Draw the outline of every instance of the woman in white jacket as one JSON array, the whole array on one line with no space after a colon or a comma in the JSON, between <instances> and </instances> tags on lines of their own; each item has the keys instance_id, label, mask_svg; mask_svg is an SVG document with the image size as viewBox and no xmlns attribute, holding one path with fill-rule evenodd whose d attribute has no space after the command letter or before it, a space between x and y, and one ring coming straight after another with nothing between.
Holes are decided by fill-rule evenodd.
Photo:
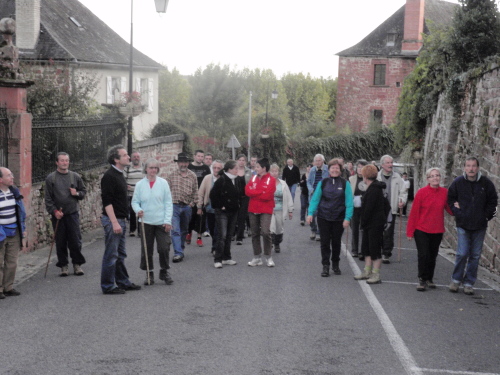
<instances>
[{"instance_id":1,"label":"woman in white jacket","mask_svg":"<svg viewBox=\"0 0 500 375\"><path fill-rule=\"evenodd\" d=\"M294 209L292 197L288 186L284 180L277 178L280 174L280 167L275 163L270 166L270 175L276 179L276 190L274 195L275 203L274 211L272 216L271 225L272 242L273 242L275 252L280 253L280 244L283 240L283 223L287 216L291 220L293 216L293 209Z\"/></svg>"}]
</instances>

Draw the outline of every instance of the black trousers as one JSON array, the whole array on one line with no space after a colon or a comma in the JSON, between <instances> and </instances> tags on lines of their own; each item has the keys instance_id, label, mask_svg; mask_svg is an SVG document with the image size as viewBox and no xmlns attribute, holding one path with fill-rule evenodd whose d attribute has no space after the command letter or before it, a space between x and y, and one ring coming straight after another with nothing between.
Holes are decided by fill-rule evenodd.
<instances>
[{"instance_id":1,"label":"black trousers","mask_svg":"<svg viewBox=\"0 0 500 375\"><path fill-rule=\"evenodd\" d=\"M361 252L363 256L367 257L371 257L372 261L380 259L382 254L383 232L384 224L370 228L363 229L362 234L362 239Z\"/></svg>"},{"instance_id":2,"label":"black trousers","mask_svg":"<svg viewBox=\"0 0 500 375\"><path fill-rule=\"evenodd\" d=\"M387 224L387 228L383 231L383 250L382 252L384 256L391 257L392 255L392 251L394 247L394 237L396 224L398 216L393 214L392 217L392 222ZM403 218L399 218L400 221Z\"/></svg>"},{"instance_id":3,"label":"black trousers","mask_svg":"<svg viewBox=\"0 0 500 375\"><path fill-rule=\"evenodd\" d=\"M249 227L248 211L249 197L244 197L242 200L241 205L238 211L237 225L236 229L236 233L235 233L237 242L238 241L242 241L244 237L244 232L246 223Z\"/></svg>"},{"instance_id":4,"label":"black trousers","mask_svg":"<svg viewBox=\"0 0 500 375\"><path fill-rule=\"evenodd\" d=\"M165 231L164 225L152 225L144 223L144 235L146 240L146 244L148 260L149 271L154 270L153 256L155 239L156 241L160 267L162 269L169 269L169 252L171 241L170 233ZM143 241L143 237L141 234L141 258L140 269L147 271L144 245Z\"/></svg>"},{"instance_id":5,"label":"black trousers","mask_svg":"<svg viewBox=\"0 0 500 375\"><path fill-rule=\"evenodd\" d=\"M202 215L198 215L197 212L198 209L196 205L192 209L191 219L190 221L188 230L188 234L192 234L191 233L193 230L200 234L200 235L206 231L206 216L204 208L202 211Z\"/></svg>"},{"instance_id":6,"label":"black trousers","mask_svg":"<svg viewBox=\"0 0 500 375\"><path fill-rule=\"evenodd\" d=\"M322 265L326 266L330 266L330 257L332 262L333 263L338 263L340 259L341 242L341 238L344 230L343 225L343 221L329 221L318 217L317 220L318 225L321 235L321 239L320 243L321 245L321 249Z\"/></svg>"},{"instance_id":7,"label":"black trousers","mask_svg":"<svg viewBox=\"0 0 500 375\"><path fill-rule=\"evenodd\" d=\"M433 234L424 232L419 230L415 230L414 234L418 255L418 276L421 281L432 281L433 279L437 256L439 251L439 247L444 233L437 233Z\"/></svg>"},{"instance_id":8,"label":"black trousers","mask_svg":"<svg viewBox=\"0 0 500 375\"><path fill-rule=\"evenodd\" d=\"M81 235L79 217L79 213L76 212L72 214L65 214L59 221L56 236L56 249L58 261L55 267L60 267L67 266L69 262L68 259L68 250L73 264L81 265L87 262L81 252ZM51 219L54 231L55 231L57 220L53 215Z\"/></svg>"},{"instance_id":9,"label":"black trousers","mask_svg":"<svg viewBox=\"0 0 500 375\"><path fill-rule=\"evenodd\" d=\"M131 195L129 198L128 196L129 210L129 233L135 232L137 228L137 219L135 211L133 210L131 205L132 199Z\"/></svg>"},{"instance_id":10,"label":"black trousers","mask_svg":"<svg viewBox=\"0 0 500 375\"><path fill-rule=\"evenodd\" d=\"M361 207L359 207L354 209L350 224L352 233L351 250L351 254L358 254L359 252L359 243L360 227L360 223Z\"/></svg>"}]
</instances>

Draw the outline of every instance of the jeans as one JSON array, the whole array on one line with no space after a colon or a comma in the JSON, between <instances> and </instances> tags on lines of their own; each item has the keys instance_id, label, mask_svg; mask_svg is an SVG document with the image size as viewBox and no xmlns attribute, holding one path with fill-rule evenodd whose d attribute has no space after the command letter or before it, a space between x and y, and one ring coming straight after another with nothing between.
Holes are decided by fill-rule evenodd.
<instances>
[{"instance_id":1,"label":"jeans","mask_svg":"<svg viewBox=\"0 0 500 375\"><path fill-rule=\"evenodd\" d=\"M305 221L308 207L309 207L309 200L308 195L301 194L300 196L301 204L300 221Z\"/></svg>"},{"instance_id":2,"label":"jeans","mask_svg":"<svg viewBox=\"0 0 500 375\"><path fill-rule=\"evenodd\" d=\"M148 259L148 265L146 261L144 248L144 244L142 240L143 236L141 236L141 256L140 269L147 270L147 264L150 271L154 269L153 257L154 249L154 243L156 238L157 250L159 257L160 269L169 269L169 252L171 241L170 235L162 225L152 225L145 223L144 226L144 235L146 240L146 244Z\"/></svg>"},{"instance_id":3,"label":"jeans","mask_svg":"<svg viewBox=\"0 0 500 375\"><path fill-rule=\"evenodd\" d=\"M242 241L244 237L244 235L245 225L248 220L248 211L249 197L244 197L242 200L241 205L238 211L237 226L236 233L236 240L238 241Z\"/></svg>"},{"instance_id":4,"label":"jeans","mask_svg":"<svg viewBox=\"0 0 500 375\"><path fill-rule=\"evenodd\" d=\"M422 281L433 281L434 272L436 263L436 259L439 252L439 247L444 233L428 233L415 229L414 236L418 254L418 278Z\"/></svg>"},{"instance_id":5,"label":"jeans","mask_svg":"<svg viewBox=\"0 0 500 375\"><path fill-rule=\"evenodd\" d=\"M329 221L318 217L318 226L322 234L321 237L321 248L322 266L330 266L330 257L333 264L338 264L340 258L341 242L341 238L344 230L343 225L343 221Z\"/></svg>"},{"instance_id":6,"label":"jeans","mask_svg":"<svg viewBox=\"0 0 500 375\"><path fill-rule=\"evenodd\" d=\"M206 215L206 223L212 239L212 244L211 248L212 252L215 252L217 244L218 233L216 227L216 222L215 213L211 213L207 212Z\"/></svg>"},{"instance_id":7,"label":"jeans","mask_svg":"<svg viewBox=\"0 0 500 375\"><path fill-rule=\"evenodd\" d=\"M254 257L261 257L262 251L260 237L262 233L264 248L264 254L267 256L271 256L272 239L271 236L270 228L272 216L271 214L261 214L249 213L249 217L252 234L252 242Z\"/></svg>"},{"instance_id":8,"label":"jeans","mask_svg":"<svg viewBox=\"0 0 500 375\"><path fill-rule=\"evenodd\" d=\"M173 207L172 226L171 233L172 241L174 252L174 256L184 256L185 241L191 217L192 209L189 205L184 205L174 204Z\"/></svg>"},{"instance_id":9,"label":"jeans","mask_svg":"<svg viewBox=\"0 0 500 375\"><path fill-rule=\"evenodd\" d=\"M458 243L455 261L455 265L452 277L452 281L456 283L462 282L464 286L473 286L477 278L477 272L483 244L487 228L476 230L468 230L458 227L457 226Z\"/></svg>"},{"instance_id":10,"label":"jeans","mask_svg":"<svg viewBox=\"0 0 500 375\"><path fill-rule=\"evenodd\" d=\"M59 220L59 224L57 225L58 220L53 215L51 218L54 232L57 224L56 243L57 260L56 267L63 267L68 265L68 250L73 264L80 265L86 263L85 259L81 252L82 247L79 217L79 212L65 215Z\"/></svg>"},{"instance_id":11,"label":"jeans","mask_svg":"<svg viewBox=\"0 0 500 375\"><path fill-rule=\"evenodd\" d=\"M295 194L298 184L297 183L290 186L289 185L289 189L292 197L292 202L294 202Z\"/></svg>"},{"instance_id":12,"label":"jeans","mask_svg":"<svg viewBox=\"0 0 500 375\"><path fill-rule=\"evenodd\" d=\"M360 225L361 207L356 207L354 209L350 224L352 232L352 239L351 252L353 255L359 253L359 243Z\"/></svg>"},{"instance_id":13,"label":"jeans","mask_svg":"<svg viewBox=\"0 0 500 375\"><path fill-rule=\"evenodd\" d=\"M318 225L317 224L317 213L315 213L312 217L312 221L310 225L311 229L311 232L314 234L320 235L320 229Z\"/></svg>"},{"instance_id":14,"label":"jeans","mask_svg":"<svg viewBox=\"0 0 500 375\"><path fill-rule=\"evenodd\" d=\"M230 212L226 212L216 208L215 213L216 224L218 235L218 239L215 253L214 262L216 263L231 259L231 245L232 233L234 233L234 228L235 228L238 216L238 211Z\"/></svg>"},{"instance_id":15,"label":"jeans","mask_svg":"<svg viewBox=\"0 0 500 375\"><path fill-rule=\"evenodd\" d=\"M127 256L125 246L126 219L117 219L122 229L122 233L118 234L114 234L112 224L108 216L104 215L101 218L101 222L103 226L105 235L105 249L103 257L101 275L101 287L103 292L110 291L115 288L115 283L120 288L125 288L131 285L126 267L124 261Z\"/></svg>"}]
</instances>

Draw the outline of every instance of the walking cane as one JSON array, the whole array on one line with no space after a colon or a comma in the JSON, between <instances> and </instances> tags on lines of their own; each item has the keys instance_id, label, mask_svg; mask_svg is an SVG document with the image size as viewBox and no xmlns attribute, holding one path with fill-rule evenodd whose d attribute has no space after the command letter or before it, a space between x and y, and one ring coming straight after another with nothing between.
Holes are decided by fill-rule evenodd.
<instances>
[{"instance_id":1,"label":"walking cane","mask_svg":"<svg viewBox=\"0 0 500 375\"><path fill-rule=\"evenodd\" d=\"M49 264L50 262L51 254L53 249L54 243L55 245L56 236L60 219L57 219L53 237L53 239L49 253L48 260L46 266L44 277L45 279L47 274ZM61 213L62 211L62 206L60 209Z\"/></svg>"},{"instance_id":2,"label":"walking cane","mask_svg":"<svg viewBox=\"0 0 500 375\"><path fill-rule=\"evenodd\" d=\"M400 219L399 230L399 236L398 243L399 241L398 259L399 264L401 261L401 248L402 228L402 217L403 219L402 212L402 208L399 208Z\"/></svg>"},{"instance_id":3,"label":"walking cane","mask_svg":"<svg viewBox=\"0 0 500 375\"><path fill-rule=\"evenodd\" d=\"M346 246L345 255L347 259L347 253L349 241L349 227L347 227L346 230Z\"/></svg>"},{"instance_id":4,"label":"walking cane","mask_svg":"<svg viewBox=\"0 0 500 375\"><path fill-rule=\"evenodd\" d=\"M150 278L149 264L148 257L148 251L146 241L144 226L144 222L145 221L141 220L141 230L143 245L145 256L147 272L147 279L148 285L151 285Z\"/></svg>"}]
</instances>

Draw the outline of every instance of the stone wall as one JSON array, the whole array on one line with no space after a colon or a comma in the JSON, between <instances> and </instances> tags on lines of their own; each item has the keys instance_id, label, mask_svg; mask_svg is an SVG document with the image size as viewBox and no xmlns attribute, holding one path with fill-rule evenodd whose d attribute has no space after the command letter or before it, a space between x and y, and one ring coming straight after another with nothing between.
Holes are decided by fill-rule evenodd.
<instances>
[{"instance_id":1,"label":"stone wall","mask_svg":"<svg viewBox=\"0 0 500 375\"><path fill-rule=\"evenodd\" d=\"M425 150L422 166L422 172L432 166L440 167L444 174L443 186L449 186L455 177L462 174L466 156L477 156L480 162L481 173L492 180L498 192L500 185L500 135L499 131L500 115L500 68L494 67L478 78L470 81L465 92L465 97L461 104L461 111L458 115L444 97L440 99L437 111L431 124L426 131ZM481 264L500 273L500 219L496 216L489 224L482 255ZM444 238L452 248L456 248L456 232L453 218L446 215L445 223L447 231ZM422 186L423 180L418 185Z\"/></svg>"},{"instance_id":2,"label":"stone wall","mask_svg":"<svg viewBox=\"0 0 500 375\"><path fill-rule=\"evenodd\" d=\"M45 182L32 185L30 198L24 203L31 207L29 211L30 213L27 219L28 242L30 249L34 250L50 244L52 239L53 233L50 217L45 208ZM106 166L81 173L82 178L87 190L86 197L80 203L80 219L82 232L87 232L99 227L102 210L100 182L104 172L109 168ZM184 137L183 135L173 135L171 136L161 137L138 142L134 143L134 148L138 150L141 154L143 161L151 157L155 158L160 162L161 170L160 175L164 177L176 167L174 160L178 153L182 152Z\"/></svg>"}]
</instances>

